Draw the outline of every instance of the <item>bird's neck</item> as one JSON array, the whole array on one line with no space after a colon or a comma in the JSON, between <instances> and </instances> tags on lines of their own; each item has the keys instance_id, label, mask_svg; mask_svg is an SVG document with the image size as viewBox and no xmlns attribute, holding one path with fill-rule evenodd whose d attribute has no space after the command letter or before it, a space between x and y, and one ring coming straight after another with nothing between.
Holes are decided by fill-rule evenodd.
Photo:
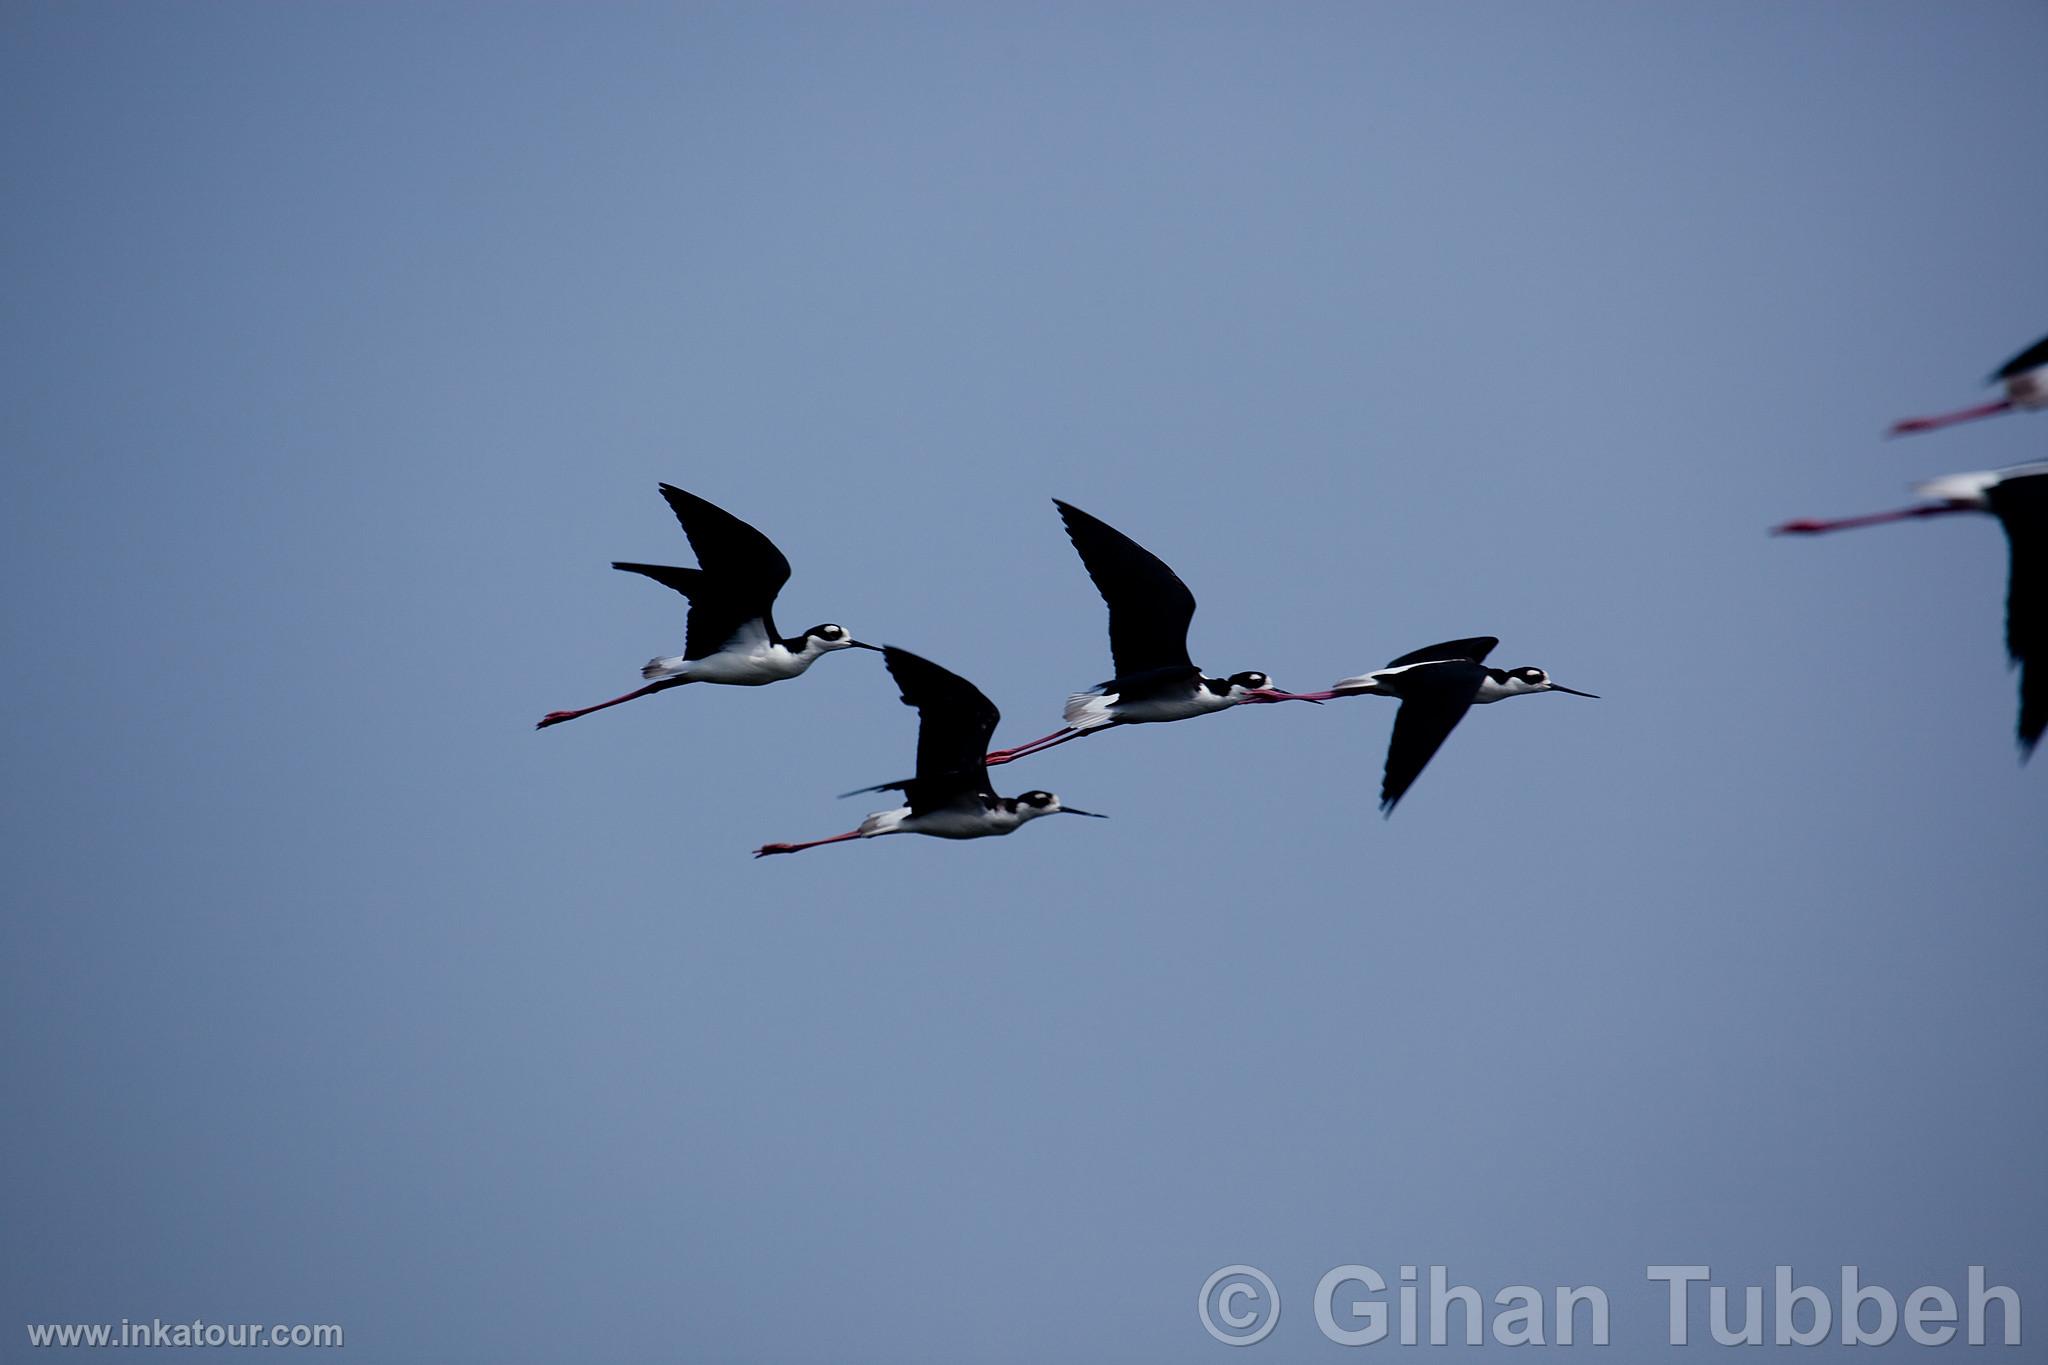
<instances>
[{"instance_id":1,"label":"bird's neck","mask_svg":"<svg viewBox=\"0 0 2048 1365\"><path fill-rule=\"evenodd\" d=\"M1503 670L1488 668L1474 699L1474 704L1485 704L1520 695L1528 694L1540 690L1521 679L1514 677Z\"/></svg>"}]
</instances>

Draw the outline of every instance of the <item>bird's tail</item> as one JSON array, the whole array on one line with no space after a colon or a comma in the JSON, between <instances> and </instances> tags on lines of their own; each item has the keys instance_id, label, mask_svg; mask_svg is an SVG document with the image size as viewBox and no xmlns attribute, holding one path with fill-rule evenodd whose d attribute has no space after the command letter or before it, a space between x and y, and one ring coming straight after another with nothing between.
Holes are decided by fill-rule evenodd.
<instances>
[{"instance_id":1,"label":"bird's tail","mask_svg":"<svg viewBox=\"0 0 2048 1365\"><path fill-rule=\"evenodd\" d=\"M1083 731L1100 727L1113 722L1114 714L1109 708L1116 698L1098 691L1070 694L1063 712L1063 720L1069 729Z\"/></svg>"},{"instance_id":2,"label":"bird's tail","mask_svg":"<svg viewBox=\"0 0 2048 1365\"><path fill-rule=\"evenodd\" d=\"M1335 695L1363 695L1377 692L1381 690L1379 683L1374 675L1368 674L1341 680L1333 684L1329 690Z\"/></svg>"},{"instance_id":3,"label":"bird's tail","mask_svg":"<svg viewBox=\"0 0 2048 1365\"><path fill-rule=\"evenodd\" d=\"M687 668L689 661L680 656L653 658L640 671L644 680L655 681L679 679Z\"/></svg>"}]
</instances>

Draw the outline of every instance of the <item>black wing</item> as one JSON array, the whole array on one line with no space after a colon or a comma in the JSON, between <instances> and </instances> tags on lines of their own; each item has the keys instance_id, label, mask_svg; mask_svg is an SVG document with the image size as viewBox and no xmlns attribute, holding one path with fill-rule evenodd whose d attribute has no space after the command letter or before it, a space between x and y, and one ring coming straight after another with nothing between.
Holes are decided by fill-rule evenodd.
<instances>
[{"instance_id":1,"label":"black wing","mask_svg":"<svg viewBox=\"0 0 2048 1365\"><path fill-rule=\"evenodd\" d=\"M774 636L774 628L767 606L757 606L746 596L721 591L717 580L698 569L614 561L613 569L640 574L675 590L692 601L688 616L684 659L697 660L716 654L750 623L759 619L765 638Z\"/></svg>"},{"instance_id":2,"label":"black wing","mask_svg":"<svg viewBox=\"0 0 2048 1365\"><path fill-rule=\"evenodd\" d=\"M1395 719L1384 770L1380 807L1385 815L1391 812L1472 705L1486 671L1475 662L1456 661L1429 670L1426 678L1416 679L1412 673Z\"/></svg>"},{"instance_id":3,"label":"black wing","mask_svg":"<svg viewBox=\"0 0 2048 1365\"><path fill-rule=\"evenodd\" d=\"M904 791L914 814L947 807L966 794L995 795L984 759L1000 719L999 710L973 684L919 656L891 645L884 649L886 666L899 685L904 703L917 709L920 716L915 779L890 785Z\"/></svg>"},{"instance_id":4,"label":"black wing","mask_svg":"<svg viewBox=\"0 0 2048 1365\"><path fill-rule=\"evenodd\" d=\"M611 564L614 569L643 575L693 600L701 591L704 575L700 569L616 561Z\"/></svg>"},{"instance_id":5,"label":"black wing","mask_svg":"<svg viewBox=\"0 0 2048 1365\"><path fill-rule=\"evenodd\" d=\"M1096 691L1106 693L1114 693L1124 702L1142 701L1160 697L1188 695L1195 680L1201 677L1200 669L1191 664L1122 675L1099 684Z\"/></svg>"},{"instance_id":6,"label":"black wing","mask_svg":"<svg viewBox=\"0 0 2048 1365\"><path fill-rule=\"evenodd\" d=\"M1194 596L1168 565L1122 533L1077 508L1055 498L1069 537L1108 607L1110 640L1115 671L1120 678L1171 668L1193 669L1185 639L1196 607Z\"/></svg>"},{"instance_id":7,"label":"black wing","mask_svg":"<svg viewBox=\"0 0 2048 1365\"><path fill-rule=\"evenodd\" d=\"M691 601L684 657L695 661L717 653L751 622L759 620L768 639L776 638L771 606L790 575L790 565L776 546L755 528L701 498L666 483L659 488L685 532L701 564L698 569L618 562L614 568L647 576L687 596Z\"/></svg>"},{"instance_id":8,"label":"black wing","mask_svg":"<svg viewBox=\"0 0 2048 1365\"><path fill-rule=\"evenodd\" d=\"M2010 659L2021 667L2019 737L2024 754L2030 754L2048 727L2048 473L2004 480L1987 490L1986 499L2006 531L2011 553L2007 611L2007 643Z\"/></svg>"},{"instance_id":9,"label":"black wing","mask_svg":"<svg viewBox=\"0 0 2048 1365\"><path fill-rule=\"evenodd\" d=\"M1992 377L1992 382L2000 382L2027 371L2048 365L2048 337L2044 337L2005 363Z\"/></svg>"},{"instance_id":10,"label":"black wing","mask_svg":"<svg viewBox=\"0 0 2048 1365\"><path fill-rule=\"evenodd\" d=\"M1390 661L1386 667L1392 668L1420 663L1451 660L1464 660L1481 664L1499 643L1496 637L1473 637L1466 639L1448 641L1411 652Z\"/></svg>"}]
</instances>

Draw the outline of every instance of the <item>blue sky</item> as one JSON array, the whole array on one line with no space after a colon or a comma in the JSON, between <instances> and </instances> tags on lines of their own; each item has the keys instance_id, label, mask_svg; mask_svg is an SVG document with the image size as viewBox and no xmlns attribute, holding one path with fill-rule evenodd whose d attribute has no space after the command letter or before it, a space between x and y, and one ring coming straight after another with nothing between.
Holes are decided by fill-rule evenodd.
<instances>
[{"instance_id":1,"label":"blue sky","mask_svg":"<svg viewBox=\"0 0 2048 1365\"><path fill-rule=\"evenodd\" d=\"M2048 419L2022 416L1887 442L1890 420L1976 400L1985 373L2048 328L2035 259L2048 193L2027 166L2048 12L2027 4L83 7L27 3L0 17L6 248L7 914L0 922L6 1319L339 1322L365 1360L889 1360L1222 1359L1192 1305L1211 1270L1250 1262L1281 1286L1284 1318L1253 1358L1334 1358L1307 1305L1329 1267L1442 1263L1468 1284L1604 1285L1629 1359L1663 1359L1661 1263L1710 1263L1724 1284L1768 1284L1774 1264L1961 1293L1971 1263L2048 1313L2044 772L2015 763L1998 528L1964 517L1803 542L1766 537L1774 521L1892 506L1914 478L2041 458ZM654 486L666 479L730 507L788 550L783 626L835 620L974 678L1005 712L1005 743L1050 730L1066 694L1108 673L1102 612L1049 502L1064 497L1154 547L1196 591L1195 658L1313 688L1432 641L1475 633L1603 700L1539 697L1473 712L1389 822L1374 807L1391 706L1267 707L1092 740L1001 771L1111 815L969 844L895 838L755 864L754 845L839 832L870 807L832 794L903 771L915 731L874 655L849 653L769 690L691 688L535 735L540 713L613 695L681 641L680 602L607 561L691 562Z\"/></svg>"}]
</instances>

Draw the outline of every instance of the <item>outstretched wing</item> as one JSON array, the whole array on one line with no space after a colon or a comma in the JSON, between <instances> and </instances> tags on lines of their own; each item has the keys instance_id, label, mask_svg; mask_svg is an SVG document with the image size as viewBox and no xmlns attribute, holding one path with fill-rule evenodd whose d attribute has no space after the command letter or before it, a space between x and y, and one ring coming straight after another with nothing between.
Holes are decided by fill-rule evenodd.
<instances>
[{"instance_id":1,"label":"outstretched wing","mask_svg":"<svg viewBox=\"0 0 2048 1365\"><path fill-rule=\"evenodd\" d=\"M615 562L611 563L614 569L643 575L693 600L701 592L704 575L699 569L632 562Z\"/></svg>"},{"instance_id":2,"label":"outstretched wing","mask_svg":"<svg viewBox=\"0 0 2048 1365\"><path fill-rule=\"evenodd\" d=\"M1405 674L1404 696L1395 719L1385 765L1380 805L1384 815L1391 812L1472 705L1486 670L1475 661L1453 661Z\"/></svg>"},{"instance_id":3,"label":"outstretched wing","mask_svg":"<svg viewBox=\"0 0 2048 1365\"><path fill-rule=\"evenodd\" d=\"M762 533L717 506L672 485L662 484L659 489L683 528L702 566L696 569L623 562L613 563L615 569L642 574L687 596L691 602L684 658L694 660L718 653L757 620L764 640L776 637L771 606L791 573L786 557Z\"/></svg>"},{"instance_id":4,"label":"outstretched wing","mask_svg":"<svg viewBox=\"0 0 2048 1365\"><path fill-rule=\"evenodd\" d=\"M2011 553L2007 611L2007 644L2010 658L2021 667L2019 737L2023 752L2030 754L2048 727L2048 473L2002 480L1986 491L1986 500L2006 531Z\"/></svg>"},{"instance_id":5,"label":"outstretched wing","mask_svg":"<svg viewBox=\"0 0 2048 1365\"><path fill-rule=\"evenodd\" d=\"M2048 365L2048 337L2044 337L2005 363L1992 377L1992 383L2002 382L2019 374Z\"/></svg>"},{"instance_id":6,"label":"outstretched wing","mask_svg":"<svg viewBox=\"0 0 2048 1365\"><path fill-rule=\"evenodd\" d=\"M698 660L718 653L748 629L754 629L764 644L773 634L773 622L766 606L756 606L749 595L721 592L717 580L698 569L614 561L613 569L643 575L688 597L692 604L688 615L684 659Z\"/></svg>"},{"instance_id":7,"label":"outstretched wing","mask_svg":"<svg viewBox=\"0 0 2048 1365\"><path fill-rule=\"evenodd\" d=\"M887 785L903 789L914 814L944 807L966 794L994 795L984 758L1001 716L996 706L971 683L926 659L891 645L884 649L886 666L897 682L905 704L917 708L920 718L915 777L907 782Z\"/></svg>"},{"instance_id":8,"label":"outstretched wing","mask_svg":"<svg viewBox=\"0 0 2048 1365\"><path fill-rule=\"evenodd\" d=\"M1464 660L1482 664L1499 642L1496 637L1473 637L1466 639L1448 641L1410 652L1390 661L1386 667L1390 668L1437 661Z\"/></svg>"},{"instance_id":9,"label":"outstretched wing","mask_svg":"<svg viewBox=\"0 0 2048 1365\"><path fill-rule=\"evenodd\" d=\"M665 483L659 488L686 534L703 570L712 577L729 580L735 588L743 583L770 603L790 576L790 565L776 546L754 527L702 498Z\"/></svg>"},{"instance_id":10,"label":"outstretched wing","mask_svg":"<svg viewBox=\"0 0 2048 1365\"><path fill-rule=\"evenodd\" d=\"M1069 536L1109 609L1109 631L1114 667L1120 679L1167 668L1193 668L1185 640L1197 604L1190 590L1163 561L1114 528L1065 502L1054 499Z\"/></svg>"}]
</instances>

